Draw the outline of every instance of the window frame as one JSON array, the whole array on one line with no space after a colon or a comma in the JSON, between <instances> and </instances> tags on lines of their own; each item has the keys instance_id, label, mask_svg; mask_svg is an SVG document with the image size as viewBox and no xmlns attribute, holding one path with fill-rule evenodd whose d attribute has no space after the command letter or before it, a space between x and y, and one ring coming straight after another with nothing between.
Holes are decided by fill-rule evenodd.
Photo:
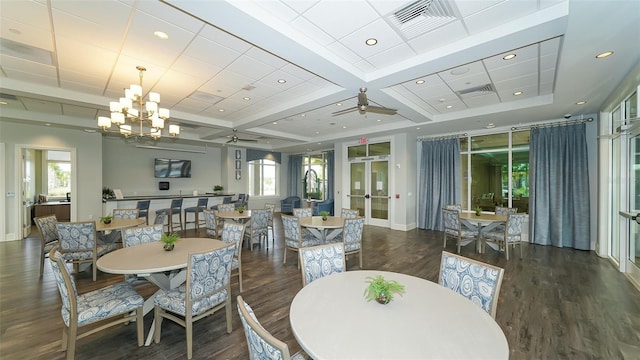
<instances>
[{"instance_id":1,"label":"window frame","mask_svg":"<svg viewBox=\"0 0 640 360\"><path fill-rule=\"evenodd\" d=\"M279 197L279 180L280 164L273 160L265 159L257 159L247 162L248 186L248 191L249 195L256 198L265 197ZM274 177L273 176L274 188L274 194L264 194L265 184L265 167L273 167ZM255 167L259 167L259 180L257 183L256 181ZM259 193L256 192L255 185L259 184Z\"/></svg>"}]
</instances>

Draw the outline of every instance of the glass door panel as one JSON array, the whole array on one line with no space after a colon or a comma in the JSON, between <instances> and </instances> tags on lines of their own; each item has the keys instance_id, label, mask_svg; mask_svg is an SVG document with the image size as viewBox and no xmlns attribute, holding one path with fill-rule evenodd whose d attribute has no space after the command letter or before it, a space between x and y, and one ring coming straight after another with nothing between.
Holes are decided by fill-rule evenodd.
<instances>
[{"instance_id":1,"label":"glass door panel","mask_svg":"<svg viewBox=\"0 0 640 360\"><path fill-rule=\"evenodd\" d=\"M366 162L352 162L350 165L350 193L347 195L350 199L350 209L359 209L359 216L365 216L365 206L366 174Z\"/></svg>"},{"instance_id":2,"label":"glass door panel","mask_svg":"<svg viewBox=\"0 0 640 360\"><path fill-rule=\"evenodd\" d=\"M371 188L371 209L370 218L375 219L388 220L388 205L389 201L388 186L388 161L372 161L371 164L370 180Z\"/></svg>"},{"instance_id":3,"label":"glass door panel","mask_svg":"<svg viewBox=\"0 0 640 360\"><path fill-rule=\"evenodd\" d=\"M630 139L629 144L629 202L629 212L636 215L640 210L640 136L639 132L635 132ZM628 243L629 253L628 260L635 269L635 270L639 270L638 266L640 265L640 232L638 224L634 221L630 221L629 236L629 245Z\"/></svg>"},{"instance_id":4,"label":"glass door panel","mask_svg":"<svg viewBox=\"0 0 640 360\"><path fill-rule=\"evenodd\" d=\"M621 159L620 151L621 145L621 141L620 137L613 138L612 149L612 166L611 183L612 191L611 218L610 223L614 225L611 226L611 243L610 256L620 263L620 226L616 226L619 222L619 211L621 210L620 201L620 192L622 184L620 175L621 171L620 165Z\"/></svg>"}]
</instances>

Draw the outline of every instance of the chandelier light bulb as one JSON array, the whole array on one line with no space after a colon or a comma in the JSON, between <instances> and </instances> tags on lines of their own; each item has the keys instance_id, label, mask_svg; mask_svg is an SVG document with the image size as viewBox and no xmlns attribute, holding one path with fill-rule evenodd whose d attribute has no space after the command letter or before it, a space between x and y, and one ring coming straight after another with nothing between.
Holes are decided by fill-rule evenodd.
<instances>
[{"instance_id":1,"label":"chandelier light bulb","mask_svg":"<svg viewBox=\"0 0 640 360\"><path fill-rule=\"evenodd\" d=\"M115 101L111 101L110 104L110 111L113 112L120 112L122 111L122 107L120 103Z\"/></svg>"},{"instance_id":2,"label":"chandelier light bulb","mask_svg":"<svg viewBox=\"0 0 640 360\"><path fill-rule=\"evenodd\" d=\"M160 94L155 92L150 92L148 98L149 101L152 102L156 103L156 104L160 102Z\"/></svg>"},{"instance_id":3,"label":"chandelier light bulb","mask_svg":"<svg viewBox=\"0 0 640 360\"><path fill-rule=\"evenodd\" d=\"M101 116L99 117L98 118L98 126L105 130L111 127L111 119L107 117Z\"/></svg>"},{"instance_id":4,"label":"chandelier light bulb","mask_svg":"<svg viewBox=\"0 0 640 360\"><path fill-rule=\"evenodd\" d=\"M166 120L167 118L168 120L170 116L170 112L169 109L164 108L160 108L159 111L159 117Z\"/></svg>"},{"instance_id":5,"label":"chandelier light bulb","mask_svg":"<svg viewBox=\"0 0 640 360\"><path fill-rule=\"evenodd\" d=\"M133 98L131 99L141 98L142 96L142 89L141 85L131 84L130 88L131 94L132 92ZM125 92L126 94L126 91Z\"/></svg>"},{"instance_id":6,"label":"chandelier light bulb","mask_svg":"<svg viewBox=\"0 0 640 360\"><path fill-rule=\"evenodd\" d=\"M175 136L179 135L180 131L180 127L178 125L172 124L170 125L169 126L169 133L171 136Z\"/></svg>"},{"instance_id":7,"label":"chandelier light bulb","mask_svg":"<svg viewBox=\"0 0 640 360\"><path fill-rule=\"evenodd\" d=\"M159 118L157 114L155 114L152 118L152 127L156 129L163 129L164 127L164 120L160 118Z\"/></svg>"},{"instance_id":8,"label":"chandelier light bulb","mask_svg":"<svg viewBox=\"0 0 640 360\"><path fill-rule=\"evenodd\" d=\"M120 125L120 133L126 137L128 137L131 133L131 125Z\"/></svg>"},{"instance_id":9,"label":"chandelier light bulb","mask_svg":"<svg viewBox=\"0 0 640 360\"><path fill-rule=\"evenodd\" d=\"M117 112L112 112L111 115L111 122L117 125L119 125L124 124L125 120L125 117L123 113Z\"/></svg>"},{"instance_id":10,"label":"chandelier light bulb","mask_svg":"<svg viewBox=\"0 0 640 360\"><path fill-rule=\"evenodd\" d=\"M147 101L145 105L146 107L146 111L150 114L155 114L157 111L158 105L156 102L148 101Z\"/></svg>"}]
</instances>

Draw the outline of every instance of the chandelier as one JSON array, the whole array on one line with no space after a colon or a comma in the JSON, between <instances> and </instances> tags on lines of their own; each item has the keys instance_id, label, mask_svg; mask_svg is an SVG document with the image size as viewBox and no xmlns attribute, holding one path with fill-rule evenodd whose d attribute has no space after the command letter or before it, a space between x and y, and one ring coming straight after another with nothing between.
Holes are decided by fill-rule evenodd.
<instances>
[{"instance_id":1,"label":"chandelier","mask_svg":"<svg viewBox=\"0 0 640 360\"><path fill-rule=\"evenodd\" d=\"M125 96L116 101L110 102L111 117L106 117L102 116L98 117L98 125L103 131L107 131L114 123L119 129L119 133L125 137L133 136L138 137L143 137L148 136L156 140L162 136L162 131L165 127L165 121L169 121L170 113L169 109L163 108L159 108L160 94L153 92L149 92L147 100L145 102L142 95L142 87L143 75L147 68L140 66L135 67L139 72L139 85L133 84L127 89L125 89ZM170 137L179 135L180 129L178 125L171 124L168 127ZM130 124L125 123L128 119Z\"/></svg>"}]
</instances>

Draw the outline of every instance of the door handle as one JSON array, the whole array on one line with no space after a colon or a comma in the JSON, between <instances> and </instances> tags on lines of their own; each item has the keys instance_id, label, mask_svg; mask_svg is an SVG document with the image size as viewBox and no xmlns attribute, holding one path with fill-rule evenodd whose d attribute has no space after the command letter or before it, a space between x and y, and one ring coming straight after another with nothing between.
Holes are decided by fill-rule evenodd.
<instances>
[{"instance_id":1,"label":"door handle","mask_svg":"<svg viewBox=\"0 0 640 360\"><path fill-rule=\"evenodd\" d=\"M364 197L365 199L369 199L370 197L369 193L368 195L367 193Z\"/></svg>"}]
</instances>

